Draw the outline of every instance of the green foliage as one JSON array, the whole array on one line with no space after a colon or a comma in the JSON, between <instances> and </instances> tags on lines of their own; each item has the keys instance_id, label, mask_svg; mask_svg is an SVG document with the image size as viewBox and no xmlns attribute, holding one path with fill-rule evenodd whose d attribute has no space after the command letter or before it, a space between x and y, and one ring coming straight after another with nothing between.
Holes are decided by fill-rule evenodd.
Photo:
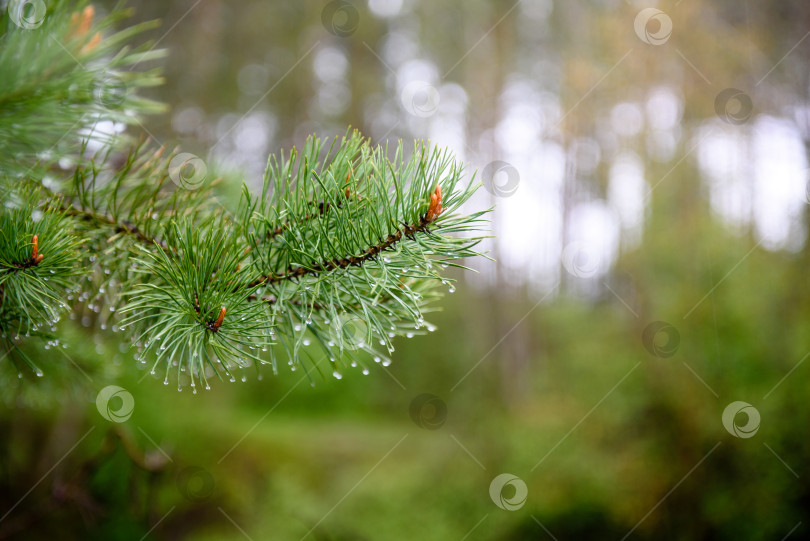
<instances>
[{"instance_id":1,"label":"green foliage","mask_svg":"<svg viewBox=\"0 0 810 541\"><path fill-rule=\"evenodd\" d=\"M122 326L140 339L145 363L154 352L153 374L159 364L165 365L167 385L171 365L177 366L178 381L205 381L210 375L223 373L234 380L233 372L270 362L277 371L274 342L285 352L293 371L306 360L320 372L327 370L339 378L347 367L362 365L368 374L368 359L388 364L394 336L411 336L433 327L423 318L449 281L439 272L448 265L459 266L458 259L474 255L479 238L450 236L444 231L468 233L475 229L482 213L464 215L457 211L473 192L473 185L462 185L462 170L447 154L419 144L407 160L400 144L392 161L355 132L325 148L319 138L310 137L302 151L270 158L261 196L244 191L240 209L233 217L206 207L186 208L181 218L174 213L148 214L147 220L165 224L148 243L134 224L127 231L135 265L127 273L123 311L129 314ZM137 202L141 198L160 200L146 191L135 198L129 212L117 215L117 221L133 224L143 221L134 210L154 207ZM439 181L445 195L443 212L428 222L430 196ZM74 212L99 222L99 207L87 215L84 206ZM327 351L330 367L318 363ZM121 193L118 186L108 193Z\"/></svg>"},{"instance_id":2,"label":"green foliage","mask_svg":"<svg viewBox=\"0 0 810 541\"><path fill-rule=\"evenodd\" d=\"M258 349L267 350L270 333L270 324L261 303L248 300L256 289L250 285L254 271L251 265L240 266L245 256L231 227L222 220L195 227L189 220L181 227L173 224L169 232L171 251L160 248L154 251L141 247L142 257L135 260L136 266L126 295L129 300L124 309L130 314L123 325L136 327L146 341L145 348L156 352L155 366L165 363L166 375L164 383L168 384L170 367L175 360L179 387L181 372L187 370L191 380L191 387L195 387L194 376L206 381L205 367L209 366L217 373L216 362L231 379L231 369L243 363L242 356L261 363L261 358L253 352ZM228 315L219 321L219 313Z\"/></svg>"},{"instance_id":3,"label":"green foliage","mask_svg":"<svg viewBox=\"0 0 810 541\"><path fill-rule=\"evenodd\" d=\"M277 372L277 355L282 354L292 368L341 377L346 368L359 366L369 374L370 360L389 365L393 337L414 335L435 328L424 320L450 281L441 274L446 267L462 267L461 259L479 255L475 250L484 212L462 213L462 206L476 189L450 154L419 142L410 150L400 144L393 150L373 146L356 131L327 142L311 136L301 150L270 157L260 194L244 189L238 210L231 214L217 199L219 179L208 181L206 165L198 158L141 143L126 151L127 140L87 131L89 121L128 122L156 109L153 103L137 97L132 90L160 81L155 72L114 75L125 92L111 97L90 91L119 68L160 56L145 45L131 53L124 43L146 27L139 25L106 38L106 29L124 13L119 8L91 30L92 8L69 2L53 2L39 28L24 29L6 20L0 73L9 74L0 89L0 164L6 172L1 180L10 201L23 198L26 203L2 208L4 266L0 324L26 333L56 323L60 307L102 313L101 324L135 344L140 360L179 384L209 388L209 377L235 378L268 363ZM41 264L31 264L32 235L37 234L46 257ZM67 154L53 149L64 140L72 160L59 160ZM29 57L49 65L19 66Z\"/></svg>"},{"instance_id":4,"label":"green foliage","mask_svg":"<svg viewBox=\"0 0 810 541\"><path fill-rule=\"evenodd\" d=\"M6 350L15 353L14 357L24 360L37 375L42 375L41 371L17 345L23 337L53 338L48 329L54 326L68 307L66 299L75 286L75 279L82 271L77 265L80 241L71 233L68 219L45 204L45 210L37 209L38 192L19 191L4 195L3 209L0 213L0 320L0 336Z\"/></svg>"},{"instance_id":5,"label":"green foliage","mask_svg":"<svg viewBox=\"0 0 810 541\"><path fill-rule=\"evenodd\" d=\"M13 19L14 8L0 12L0 150L0 169L7 174L27 175L36 164L43 171L60 157L75 156L81 147L79 139L90 134L98 141L110 142L110 134L98 128L101 122L137 123L138 115L163 110L159 103L135 95L138 88L157 85L163 81L156 70L132 71L138 64L164 56L164 50L152 50L150 42L132 48L129 44L135 35L155 26L156 22L139 24L119 32L113 32L113 26L128 15L128 11L118 7L91 27L94 10L83 1L53 0L45 3L44 13L18 13L17 17L28 15L32 20L29 28Z\"/></svg>"}]
</instances>

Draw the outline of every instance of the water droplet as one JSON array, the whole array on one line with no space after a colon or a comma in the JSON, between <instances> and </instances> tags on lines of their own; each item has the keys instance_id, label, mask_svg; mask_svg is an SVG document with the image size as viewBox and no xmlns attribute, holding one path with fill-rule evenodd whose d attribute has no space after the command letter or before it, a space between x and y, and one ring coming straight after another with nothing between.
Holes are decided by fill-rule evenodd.
<instances>
[{"instance_id":1,"label":"water droplet","mask_svg":"<svg viewBox=\"0 0 810 541\"><path fill-rule=\"evenodd\" d=\"M370 372L368 368L363 368L362 372L364 376L365 375L368 375Z\"/></svg>"},{"instance_id":2,"label":"water droplet","mask_svg":"<svg viewBox=\"0 0 810 541\"><path fill-rule=\"evenodd\" d=\"M333 375L336 379L342 379L342 374L339 372L334 370Z\"/></svg>"}]
</instances>

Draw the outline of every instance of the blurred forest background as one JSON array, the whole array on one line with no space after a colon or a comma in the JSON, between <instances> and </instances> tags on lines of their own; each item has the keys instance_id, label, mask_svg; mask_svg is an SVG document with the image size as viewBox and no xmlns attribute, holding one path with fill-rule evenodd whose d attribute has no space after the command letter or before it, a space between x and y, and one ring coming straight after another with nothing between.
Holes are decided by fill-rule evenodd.
<instances>
[{"instance_id":1,"label":"blurred forest background","mask_svg":"<svg viewBox=\"0 0 810 541\"><path fill-rule=\"evenodd\" d=\"M0 435L0 539L498 539L797 539L808 535L810 456L807 355L810 350L810 302L807 191L810 133L810 4L801 0L555 1L550 0L437 2L419 0L295 1L145 0L133 3L135 20L163 19L152 37L171 52L164 63L167 83L150 94L170 105L170 114L146 119L142 129L157 141L198 155L233 178L257 185L268 153L302 143L307 134L335 135L352 125L377 142L426 138L451 148L486 185L472 206L496 205L488 248L495 261L470 262L480 272L464 274L432 321L439 330L398 344L392 365L310 385L301 374L286 372L254 382L219 383L203 394L178 393L148 376L92 309L62 324L59 332L70 348L37 352L45 377L17 380L16 370L4 366ZM99 390L110 383L122 386L134 395L135 411L127 423L109 423L93 403ZM504 472L525 481L529 496L517 510L501 509L490 495L490 482ZM751 404L761 418L753 437L735 437L735 427L756 428L751 409L723 425L723 411L736 400ZM238 190L236 182L223 188L223 202Z\"/></svg>"}]
</instances>

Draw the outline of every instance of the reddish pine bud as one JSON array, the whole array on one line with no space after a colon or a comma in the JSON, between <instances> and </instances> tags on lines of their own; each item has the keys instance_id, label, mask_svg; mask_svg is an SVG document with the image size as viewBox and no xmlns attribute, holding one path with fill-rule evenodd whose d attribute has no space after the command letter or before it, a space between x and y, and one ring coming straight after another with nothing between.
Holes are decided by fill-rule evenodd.
<instances>
[{"instance_id":1,"label":"reddish pine bud","mask_svg":"<svg viewBox=\"0 0 810 541\"><path fill-rule=\"evenodd\" d=\"M430 204L427 212L425 218L427 222L431 222L435 220L439 215L442 211L442 193L441 186L437 185L436 189L434 191L431 195L430 200Z\"/></svg>"},{"instance_id":2,"label":"reddish pine bud","mask_svg":"<svg viewBox=\"0 0 810 541\"><path fill-rule=\"evenodd\" d=\"M217 332L223 323L226 312L226 308L227 307L223 306L216 321L211 325L211 329L213 332Z\"/></svg>"},{"instance_id":3,"label":"reddish pine bud","mask_svg":"<svg viewBox=\"0 0 810 541\"><path fill-rule=\"evenodd\" d=\"M38 235L34 235L32 241L32 255L31 259L33 260L37 260L38 254Z\"/></svg>"}]
</instances>

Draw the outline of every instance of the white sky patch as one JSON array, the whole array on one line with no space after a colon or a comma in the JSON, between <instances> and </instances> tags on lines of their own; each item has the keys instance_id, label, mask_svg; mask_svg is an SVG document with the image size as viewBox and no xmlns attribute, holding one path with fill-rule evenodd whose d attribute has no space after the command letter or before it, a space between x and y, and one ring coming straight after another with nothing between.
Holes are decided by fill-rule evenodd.
<instances>
[{"instance_id":1,"label":"white sky patch","mask_svg":"<svg viewBox=\"0 0 810 541\"><path fill-rule=\"evenodd\" d=\"M403 6L403 0L369 0L369 8L374 15L380 17L393 17L399 14Z\"/></svg>"},{"instance_id":2,"label":"white sky patch","mask_svg":"<svg viewBox=\"0 0 810 541\"><path fill-rule=\"evenodd\" d=\"M698 150L699 165L708 182L710 202L713 211L740 233L751 226L765 249L798 251L807 239L802 218L807 205L807 161L801 136L791 121L761 115L750 126L727 126L716 120L701 129L702 137Z\"/></svg>"},{"instance_id":3,"label":"white sky patch","mask_svg":"<svg viewBox=\"0 0 810 541\"><path fill-rule=\"evenodd\" d=\"M748 166L751 157L747 145L747 133L736 126L728 126L717 119L700 128L698 136L700 141L697 151L699 166L708 184L710 205L713 211L734 229L740 232L751 222L752 208L751 172Z\"/></svg>"},{"instance_id":4,"label":"white sky patch","mask_svg":"<svg viewBox=\"0 0 810 541\"><path fill-rule=\"evenodd\" d=\"M630 247L637 246L641 240L645 210L645 199L649 191L649 186L644 177L644 165L640 158L634 153L627 152L620 155L616 158L610 169L610 178L607 197L609 205L616 211L622 231L622 245Z\"/></svg>"},{"instance_id":5,"label":"white sky patch","mask_svg":"<svg viewBox=\"0 0 810 541\"><path fill-rule=\"evenodd\" d=\"M576 263L594 270L593 276L602 276L608 272L618 253L620 235L619 230L619 222L614 211L604 201L592 201L576 205L571 212L569 227L569 238L567 244L577 242L579 249L583 252L580 257L587 259Z\"/></svg>"},{"instance_id":6,"label":"white sky patch","mask_svg":"<svg viewBox=\"0 0 810 541\"><path fill-rule=\"evenodd\" d=\"M447 147L453 149L457 159L462 162L466 161L467 151L466 127L467 95L461 86L452 83L443 85L439 89L440 99L438 113L431 117L429 132L429 137L432 143L441 148Z\"/></svg>"},{"instance_id":7,"label":"white sky patch","mask_svg":"<svg viewBox=\"0 0 810 541\"><path fill-rule=\"evenodd\" d=\"M753 134L753 168L754 172L753 195L753 212L756 234L763 242L763 246L769 249L779 249L798 250L805 242L805 233L802 217L807 205L806 193L807 171L807 164L804 147L800 135L792 123L781 119L763 116L757 120Z\"/></svg>"},{"instance_id":8,"label":"white sky patch","mask_svg":"<svg viewBox=\"0 0 810 541\"><path fill-rule=\"evenodd\" d=\"M611 110L611 125L614 132L625 137L631 137L640 133L644 126L644 115L641 107L634 103L625 102L617 105Z\"/></svg>"},{"instance_id":9,"label":"white sky patch","mask_svg":"<svg viewBox=\"0 0 810 541\"><path fill-rule=\"evenodd\" d=\"M645 105L647 122L652 130L656 130L663 131L676 129L679 125L682 115L682 100L670 89L666 87L657 87L651 91L649 96Z\"/></svg>"}]
</instances>

